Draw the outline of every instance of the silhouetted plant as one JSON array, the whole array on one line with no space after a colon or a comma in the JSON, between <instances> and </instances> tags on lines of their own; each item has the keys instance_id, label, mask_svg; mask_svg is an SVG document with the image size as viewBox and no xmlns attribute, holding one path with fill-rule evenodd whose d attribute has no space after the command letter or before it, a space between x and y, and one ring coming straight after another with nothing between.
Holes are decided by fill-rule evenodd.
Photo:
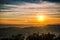
<instances>
[{"instance_id":1,"label":"silhouetted plant","mask_svg":"<svg viewBox=\"0 0 60 40\"><path fill-rule=\"evenodd\" d=\"M54 39L56 40L60 40L60 34Z\"/></svg>"},{"instance_id":2,"label":"silhouetted plant","mask_svg":"<svg viewBox=\"0 0 60 40\"><path fill-rule=\"evenodd\" d=\"M38 33L33 33L33 35L29 35L26 40L40 40L40 37Z\"/></svg>"},{"instance_id":3,"label":"silhouetted plant","mask_svg":"<svg viewBox=\"0 0 60 40\"><path fill-rule=\"evenodd\" d=\"M26 40L54 40L55 34L51 34L51 33L46 34L42 33L42 35L40 35L36 33L35 33L32 35L28 36Z\"/></svg>"},{"instance_id":4,"label":"silhouetted plant","mask_svg":"<svg viewBox=\"0 0 60 40\"><path fill-rule=\"evenodd\" d=\"M32 35L28 35L26 39L24 38L26 37L22 34L19 34L15 36L13 34L12 37L8 38L4 38L0 39L1 40L24 40L24 39L27 40L60 40L60 35L56 37L56 35L54 34L52 34L48 32L47 34L42 33L40 36L39 33L33 33Z\"/></svg>"}]
</instances>

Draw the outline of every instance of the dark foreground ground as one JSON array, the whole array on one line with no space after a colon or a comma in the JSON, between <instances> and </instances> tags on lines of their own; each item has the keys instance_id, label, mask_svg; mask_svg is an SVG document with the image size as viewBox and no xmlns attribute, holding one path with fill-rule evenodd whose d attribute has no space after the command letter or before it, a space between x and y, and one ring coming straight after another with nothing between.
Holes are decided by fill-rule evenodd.
<instances>
[{"instance_id":1,"label":"dark foreground ground","mask_svg":"<svg viewBox=\"0 0 60 40\"><path fill-rule=\"evenodd\" d=\"M39 33L33 33L33 34L26 36L22 35L24 34L19 34L15 36L13 35L9 38L1 38L0 40L60 40L60 35L56 36L57 35L49 33L45 34L43 32L40 36Z\"/></svg>"},{"instance_id":2,"label":"dark foreground ground","mask_svg":"<svg viewBox=\"0 0 60 40\"><path fill-rule=\"evenodd\" d=\"M21 26L19 25L9 25L11 24L7 25L2 25L4 24L1 25L0 23L0 40L60 40L60 24L48 25L47 25L44 27L38 27L32 26L23 28L19 28L15 26Z\"/></svg>"}]
</instances>

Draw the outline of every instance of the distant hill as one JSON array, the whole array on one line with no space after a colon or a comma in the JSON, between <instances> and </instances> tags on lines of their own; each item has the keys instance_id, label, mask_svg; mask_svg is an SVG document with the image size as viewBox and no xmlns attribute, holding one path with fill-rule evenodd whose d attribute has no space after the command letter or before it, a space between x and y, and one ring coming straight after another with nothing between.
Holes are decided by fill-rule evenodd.
<instances>
[{"instance_id":1,"label":"distant hill","mask_svg":"<svg viewBox=\"0 0 60 40\"><path fill-rule=\"evenodd\" d=\"M25 35L30 34L32 34L30 33L41 31L41 29L37 27L32 27L20 28L13 27L9 27L7 28L0 28L0 37L9 37L13 35L22 34L27 34Z\"/></svg>"},{"instance_id":2,"label":"distant hill","mask_svg":"<svg viewBox=\"0 0 60 40\"><path fill-rule=\"evenodd\" d=\"M47 25L45 26L45 30L48 31L53 32L60 33L60 24L55 24L53 25L52 23L51 25Z\"/></svg>"}]
</instances>

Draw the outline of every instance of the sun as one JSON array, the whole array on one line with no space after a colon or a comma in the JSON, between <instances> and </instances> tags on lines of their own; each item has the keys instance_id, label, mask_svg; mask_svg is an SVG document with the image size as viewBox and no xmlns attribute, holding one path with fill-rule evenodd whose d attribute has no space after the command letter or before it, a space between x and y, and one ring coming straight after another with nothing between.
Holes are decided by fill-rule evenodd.
<instances>
[{"instance_id":1,"label":"sun","mask_svg":"<svg viewBox=\"0 0 60 40\"><path fill-rule=\"evenodd\" d=\"M42 22L45 20L45 17L41 15L39 17L38 15L38 19L41 23Z\"/></svg>"},{"instance_id":2,"label":"sun","mask_svg":"<svg viewBox=\"0 0 60 40\"><path fill-rule=\"evenodd\" d=\"M44 20L44 17L42 16L39 17L40 20Z\"/></svg>"}]
</instances>

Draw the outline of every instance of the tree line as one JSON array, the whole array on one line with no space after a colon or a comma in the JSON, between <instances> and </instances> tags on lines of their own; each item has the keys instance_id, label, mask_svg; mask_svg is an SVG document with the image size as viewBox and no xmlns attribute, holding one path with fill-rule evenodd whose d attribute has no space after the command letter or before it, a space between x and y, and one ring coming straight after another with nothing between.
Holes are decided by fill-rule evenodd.
<instances>
[{"instance_id":1,"label":"tree line","mask_svg":"<svg viewBox=\"0 0 60 40\"><path fill-rule=\"evenodd\" d=\"M46 34L42 33L42 34L37 33L33 33L33 34L27 36L27 37L22 34L19 34L15 36L13 34L11 38L4 38L0 39L1 40L60 40L60 33L57 37L56 35L49 32Z\"/></svg>"}]
</instances>

